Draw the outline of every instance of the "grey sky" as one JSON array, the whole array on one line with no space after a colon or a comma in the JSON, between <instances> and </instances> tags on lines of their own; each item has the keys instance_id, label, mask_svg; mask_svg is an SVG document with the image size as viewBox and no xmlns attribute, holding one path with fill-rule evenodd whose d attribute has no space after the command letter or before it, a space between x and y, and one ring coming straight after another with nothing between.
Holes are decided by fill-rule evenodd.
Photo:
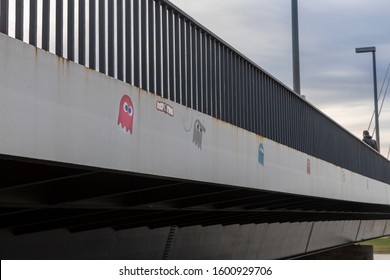
<instances>
[{"instance_id":1,"label":"grey sky","mask_svg":"<svg viewBox=\"0 0 390 280\"><path fill-rule=\"evenodd\" d=\"M374 107L371 54L355 54L355 47L377 46L378 93L381 88L390 58L390 1L386 0L365 1L361 0L298 0L299 10L301 69L301 88L308 101L360 138L363 130L367 129ZM217 35L288 86L292 88L291 27L291 0L285 0L179 0L170 0L176 5ZM382 154L386 156L390 145L390 92L381 111L380 124Z\"/></svg>"}]
</instances>

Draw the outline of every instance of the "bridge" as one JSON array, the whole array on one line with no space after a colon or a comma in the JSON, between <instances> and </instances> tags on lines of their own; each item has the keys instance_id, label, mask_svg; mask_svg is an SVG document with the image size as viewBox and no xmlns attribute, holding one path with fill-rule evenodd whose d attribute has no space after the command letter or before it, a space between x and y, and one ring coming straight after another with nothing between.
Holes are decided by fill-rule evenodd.
<instances>
[{"instance_id":1,"label":"bridge","mask_svg":"<svg viewBox=\"0 0 390 280\"><path fill-rule=\"evenodd\" d=\"M119 0L17 1L0 0L0 230L0 257L6 259L287 259L390 234L390 162L257 65L168 1L162 0Z\"/></svg>"}]
</instances>

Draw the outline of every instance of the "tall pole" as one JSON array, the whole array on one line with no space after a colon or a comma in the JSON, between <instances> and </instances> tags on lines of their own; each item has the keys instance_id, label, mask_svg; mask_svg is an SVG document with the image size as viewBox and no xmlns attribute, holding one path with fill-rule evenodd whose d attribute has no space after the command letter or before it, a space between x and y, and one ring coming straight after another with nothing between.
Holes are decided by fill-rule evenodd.
<instances>
[{"instance_id":1,"label":"tall pole","mask_svg":"<svg viewBox=\"0 0 390 280\"><path fill-rule=\"evenodd\" d=\"M298 7L297 0L291 0L292 12L292 41L293 63L293 88L295 92L299 94L301 93L300 84L300 72L299 51L299 38L298 17Z\"/></svg>"},{"instance_id":2,"label":"tall pole","mask_svg":"<svg viewBox=\"0 0 390 280\"><path fill-rule=\"evenodd\" d=\"M373 62L373 71L374 89L374 97L375 115L375 122L376 136L376 140L379 152L380 150L380 142L379 123L378 102L377 93L377 86L376 67L376 60L375 51L372 52Z\"/></svg>"}]
</instances>

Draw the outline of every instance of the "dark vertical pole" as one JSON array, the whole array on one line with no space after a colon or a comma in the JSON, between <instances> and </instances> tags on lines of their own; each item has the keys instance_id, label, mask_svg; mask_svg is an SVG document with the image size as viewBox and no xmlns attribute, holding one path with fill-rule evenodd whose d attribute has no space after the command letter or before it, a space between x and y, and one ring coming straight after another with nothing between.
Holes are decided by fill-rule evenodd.
<instances>
[{"instance_id":1,"label":"dark vertical pole","mask_svg":"<svg viewBox=\"0 0 390 280\"><path fill-rule=\"evenodd\" d=\"M169 99L173 101L175 100L175 74L174 70L175 64L174 65L175 59L174 41L173 20L173 10L169 8L168 13L168 25L169 31L168 29L169 37L169 49L168 47L169 53Z\"/></svg>"},{"instance_id":2,"label":"dark vertical pole","mask_svg":"<svg viewBox=\"0 0 390 280\"><path fill-rule=\"evenodd\" d=\"M56 55L62 57L63 55L63 0L57 0L56 5Z\"/></svg>"},{"instance_id":3,"label":"dark vertical pole","mask_svg":"<svg viewBox=\"0 0 390 280\"><path fill-rule=\"evenodd\" d=\"M141 65L140 65L142 69L142 83L141 88L145 90L148 90L148 80L147 55L148 51L147 38L147 0L142 0L141 3L141 56Z\"/></svg>"},{"instance_id":4,"label":"dark vertical pole","mask_svg":"<svg viewBox=\"0 0 390 280\"><path fill-rule=\"evenodd\" d=\"M132 44L131 35L132 20L131 13L131 9L130 2L131 1L127 0L125 2L125 45L126 65L125 67L126 71L126 83L131 84L132 82L132 51L131 42Z\"/></svg>"},{"instance_id":5,"label":"dark vertical pole","mask_svg":"<svg viewBox=\"0 0 390 280\"><path fill-rule=\"evenodd\" d=\"M115 61L114 48L114 37L115 39L114 32L114 1L112 1L114 0L108 1L108 74L111 78L115 76L115 64L114 59Z\"/></svg>"},{"instance_id":6,"label":"dark vertical pole","mask_svg":"<svg viewBox=\"0 0 390 280\"><path fill-rule=\"evenodd\" d=\"M174 18L175 48L175 57L174 55L175 63L175 72L176 86L175 84L176 97L175 101L178 103L181 103L181 83L180 83L182 78L180 69L181 65L180 62L181 58L180 53L180 37L179 14L175 13L173 14Z\"/></svg>"},{"instance_id":7,"label":"dark vertical pole","mask_svg":"<svg viewBox=\"0 0 390 280\"><path fill-rule=\"evenodd\" d=\"M197 84L196 89L197 95L196 102L196 106L195 110L201 111L202 105L201 104L202 98L201 99L202 89L202 60L201 41L201 31L200 29L196 29L196 54L197 62L196 60L197 76Z\"/></svg>"},{"instance_id":8,"label":"dark vertical pole","mask_svg":"<svg viewBox=\"0 0 390 280\"><path fill-rule=\"evenodd\" d=\"M155 1L155 28L156 28L155 32L156 44L155 43L156 49L156 93L161 96L163 95L162 88L162 82L161 61L161 8L160 3L159 1Z\"/></svg>"},{"instance_id":9,"label":"dark vertical pole","mask_svg":"<svg viewBox=\"0 0 390 280\"><path fill-rule=\"evenodd\" d=\"M123 0L117 0L117 75L118 79L123 81L124 79L124 73L123 68L124 64L123 49L124 38L123 27Z\"/></svg>"},{"instance_id":10,"label":"dark vertical pole","mask_svg":"<svg viewBox=\"0 0 390 280\"><path fill-rule=\"evenodd\" d=\"M134 85L137 87L141 86L140 85L140 40L139 27L139 0L134 0L133 7L134 16L133 14L134 24Z\"/></svg>"},{"instance_id":11,"label":"dark vertical pole","mask_svg":"<svg viewBox=\"0 0 390 280\"><path fill-rule=\"evenodd\" d=\"M0 32L6 34L8 34L8 18L9 8L9 4L8 0L0 0Z\"/></svg>"},{"instance_id":12,"label":"dark vertical pole","mask_svg":"<svg viewBox=\"0 0 390 280\"><path fill-rule=\"evenodd\" d=\"M79 0L79 43L78 41L79 47L79 52L78 50L79 56L78 61L80 65L85 65L85 34L86 30L85 13L85 9L86 5L85 4L85 0Z\"/></svg>"},{"instance_id":13,"label":"dark vertical pole","mask_svg":"<svg viewBox=\"0 0 390 280\"><path fill-rule=\"evenodd\" d=\"M23 41L23 28L24 18L23 14L24 6L24 0L16 0L16 14L15 33L15 38Z\"/></svg>"},{"instance_id":14,"label":"dark vertical pole","mask_svg":"<svg viewBox=\"0 0 390 280\"><path fill-rule=\"evenodd\" d=\"M42 15L43 19L42 26L42 49L49 51L50 41L50 0L43 0L43 11Z\"/></svg>"},{"instance_id":15,"label":"dark vertical pole","mask_svg":"<svg viewBox=\"0 0 390 280\"><path fill-rule=\"evenodd\" d=\"M29 34L29 44L36 46L37 44L37 0L30 0L30 15Z\"/></svg>"},{"instance_id":16,"label":"dark vertical pole","mask_svg":"<svg viewBox=\"0 0 390 280\"><path fill-rule=\"evenodd\" d=\"M96 70L96 0L90 0L89 3L89 68Z\"/></svg>"},{"instance_id":17,"label":"dark vertical pole","mask_svg":"<svg viewBox=\"0 0 390 280\"><path fill-rule=\"evenodd\" d=\"M99 21L98 19L99 25L99 72L102 73L106 73L106 61L105 36L106 32L105 31L105 0L99 0Z\"/></svg>"},{"instance_id":18,"label":"dark vertical pole","mask_svg":"<svg viewBox=\"0 0 390 280\"><path fill-rule=\"evenodd\" d=\"M74 0L68 0L68 37L67 39L68 59L74 61L75 59L75 55L74 50L75 46L74 41L75 43L74 36L75 36L74 31L75 23L74 25L75 17Z\"/></svg>"},{"instance_id":19,"label":"dark vertical pole","mask_svg":"<svg viewBox=\"0 0 390 280\"><path fill-rule=\"evenodd\" d=\"M154 41L155 36L154 27L154 17L155 19L154 10L154 2L153 0L149 0L148 5L149 30L149 81L149 85L148 87L150 92L155 93L155 77L154 73L155 65L155 53L154 48L155 50Z\"/></svg>"},{"instance_id":20,"label":"dark vertical pole","mask_svg":"<svg viewBox=\"0 0 390 280\"><path fill-rule=\"evenodd\" d=\"M295 92L299 94L300 94L300 71L299 50L299 38L298 17L298 7L297 0L291 0L292 12L292 38L293 60L293 87Z\"/></svg>"}]
</instances>

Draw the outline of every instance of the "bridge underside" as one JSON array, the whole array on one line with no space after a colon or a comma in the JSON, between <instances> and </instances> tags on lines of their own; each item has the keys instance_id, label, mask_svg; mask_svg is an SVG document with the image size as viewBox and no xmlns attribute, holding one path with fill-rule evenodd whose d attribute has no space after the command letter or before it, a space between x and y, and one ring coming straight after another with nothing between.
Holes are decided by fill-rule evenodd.
<instances>
[{"instance_id":1,"label":"bridge underside","mask_svg":"<svg viewBox=\"0 0 390 280\"><path fill-rule=\"evenodd\" d=\"M237 224L247 224L350 220L390 220L390 210L388 206L343 201L242 188L185 181L166 178L161 178L93 169L88 167L64 165L48 162L37 161L11 157L3 157L0 162L0 167L3 172L0 194L0 227L10 229L15 235L61 228L67 228L70 232L75 232L108 227L119 230L145 226L152 228L171 226L183 227L197 225L207 226L218 224L226 225Z\"/></svg>"}]
</instances>

